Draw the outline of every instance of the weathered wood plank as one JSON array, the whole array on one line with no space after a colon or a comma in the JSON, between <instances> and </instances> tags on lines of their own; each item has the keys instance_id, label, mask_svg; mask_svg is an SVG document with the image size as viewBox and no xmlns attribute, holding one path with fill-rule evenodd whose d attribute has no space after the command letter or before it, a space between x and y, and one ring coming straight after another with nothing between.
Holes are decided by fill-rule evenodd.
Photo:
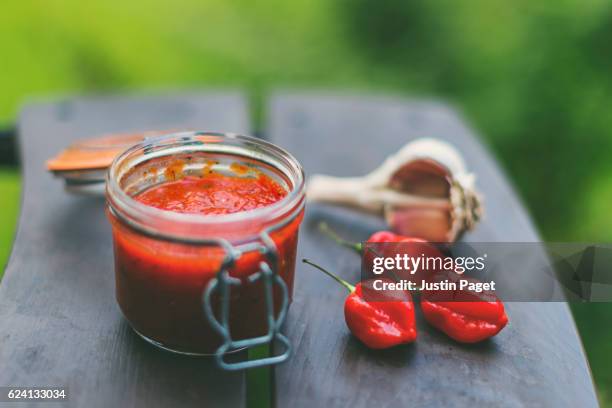
<instances>
[{"instance_id":1,"label":"weathered wood plank","mask_svg":"<svg viewBox=\"0 0 612 408\"><path fill-rule=\"evenodd\" d=\"M21 214L15 244L0 290L0 386L69 386L70 399L66 405L77 407L187 407L244 406L245 384L243 374L220 373L212 360L177 356L154 348L136 336L122 317L114 297L114 275L110 228L105 218L103 199L72 196L65 193L60 180L54 180L45 170L44 161L75 139L104 132L180 128L249 132L249 122L245 100L239 93L183 94L166 96L76 99L63 102L27 105L18 122L24 181Z\"/></svg>"},{"instance_id":2,"label":"weathered wood plank","mask_svg":"<svg viewBox=\"0 0 612 408\"><path fill-rule=\"evenodd\" d=\"M418 316L419 339L416 344L382 352L368 350L348 334L343 319L344 290L304 265L298 265L294 300L289 313L286 330L294 346L293 359L276 369L276 399L279 407L340 406L362 407L379 406L399 407L418 406L596 406L597 402L586 359L569 310L565 303L508 303L507 309L511 324L494 340L477 345L466 346L455 343L431 328ZM433 103L418 103L392 98L363 98L312 93L280 93L273 98L269 106L269 138L294 153L310 174L321 172L336 175L363 175L378 165L384 157L415 137L430 136L449 140L462 151L470 167L478 174L480 187L486 196L487 218L464 239L473 242L538 242L539 237L524 208L493 158L451 110ZM318 220L325 219L348 236L360 240L384 225L379 219L356 212L323 205L310 205L301 231L299 255L309 257L335 270L348 280L357 281L359 277L359 258L349 251L333 246L316 231Z\"/></svg>"}]
</instances>

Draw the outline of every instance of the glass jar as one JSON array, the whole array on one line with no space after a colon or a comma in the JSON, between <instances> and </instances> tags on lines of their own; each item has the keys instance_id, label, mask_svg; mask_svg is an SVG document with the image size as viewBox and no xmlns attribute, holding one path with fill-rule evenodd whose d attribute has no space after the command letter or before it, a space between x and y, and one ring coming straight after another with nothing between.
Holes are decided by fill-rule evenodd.
<instances>
[{"instance_id":1,"label":"glass jar","mask_svg":"<svg viewBox=\"0 0 612 408\"><path fill-rule=\"evenodd\" d=\"M130 148L115 159L108 173L106 187L108 217L112 225L116 279L116 298L123 314L137 333L149 342L168 350L187 354L206 355L216 353L223 366L222 354L247 346L272 341L282 335L278 331L292 294L299 225L303 217L304 199L304 177L301 165L291 154L276 146L260 139L240 135L199 132L185 132L150 138ZM202 175L209 171L228 173L237 165L265 174L286 189L287 195L270 205L247 211L218 215L179 213L151 207L133 199L136 195L154 186L186 176Z\"/></svg>"}]
</instances>

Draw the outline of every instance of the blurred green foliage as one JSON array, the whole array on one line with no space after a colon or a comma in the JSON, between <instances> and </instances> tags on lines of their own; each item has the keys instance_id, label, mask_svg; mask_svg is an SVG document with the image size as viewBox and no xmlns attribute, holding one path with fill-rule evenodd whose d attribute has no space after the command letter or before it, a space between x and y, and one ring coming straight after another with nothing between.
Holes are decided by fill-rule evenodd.
<instances>
[{"instance_id":1,"label":"blurred green foliage","mask_svg":"<svg viewBox=\"0 0 612 408\"><path fill-rule=\"evenodd\" d=\"M530 1L472 0L468 2L384 0L305 0L252 2L247 0L129 1L68 1L54 2L26 0L4 4L0 19L0 122L13 122L20 104L34 96L98 91L232 86L247 89L261 111L266 93L273 87L286 86L369 90L445 98L461 108L507 168L546 239L558 241L608 241L612 240L610 209L612 198L612 108L612 51L612 3L602 0L550 0ZM612 308L607 305L582 305L573 308L600 388L612 396ZM15 204L0 202L0 226L11 225L15 217ZM17 201L16 182L2 173L0 189L9 184ZM0 252L6 249L11 233L0 234Z\"/></svg>"},{"instance_id":2,"label":"blurred green foliage","mask_svg":"<svg viewBox=\"0 0 612 408\"><path fill-rule=\"evenodd\" d=\"M14 236L14 231L18 214L19 202L19 175L15 169L5 168L0 167L0 191L2 191L2 199L0 199L0 279L3 274L4 267L8 259L9 252Z\"/></svg>"}]
</instances>

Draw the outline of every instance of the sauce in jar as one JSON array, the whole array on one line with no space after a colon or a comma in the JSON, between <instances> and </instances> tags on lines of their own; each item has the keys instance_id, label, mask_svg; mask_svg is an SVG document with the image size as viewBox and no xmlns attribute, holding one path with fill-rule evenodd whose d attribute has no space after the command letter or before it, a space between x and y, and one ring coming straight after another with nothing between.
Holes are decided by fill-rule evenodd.
<instances>
[{"instance_id":1,"label":"sauce in jar","mask_svg":"<svg viewBox=\"0 0 612 408\"><path fill-rule=\"evenodd\" d=\"M177 166L175 160L166 162L165 170L161 171L158 163L148 162L142 172L135 172L130 166L117 181L119 186L123 179L126 192L134 179L144 180L126 203L136 210L130 215L130 208L122 209L120 201L126 197L115 197L108 190L110 220L113 227L117 301L124 315L138 334L162 348L188 354L213 354L221 344L221 338L206 319L202 304L203 290L219 271L226 253L220 245L210 245L210 240L225 239L239 251L243 244L260 242L260 232L268 230L278 256L276 271L292 293L298 230L303 214L303 192L296 196L295 189L303 190L303 179L281 183L253 166L236 162L226 163L219 172L214 168L219 163L204 159L195 167L188 156L180 159L185 163ZM250 282L247 278L260 270L260 263L266 259L259 250L242 251L229 273L231 277L239 279L242 284L231 287L229 323L232 339L236 340L265 335L268 328L263 281ZM279 313L281 302L281 290L274 289L275 314ZM213 297L213 309L219 312L219 294ZM112 168L109 177L114 177Z\"/></svg>"},{"instance_id":2,"label":"sauce in jar","mask_svg":"<svg viewBox=\"0 0 612 408\"><path fill-rule=\"evenodd\" d=\"M144 204L165 210L183 213L218 214L227 214L256 209L276 202L283 198L287 193L279 184L264 174L260 174L255 177L240 177L236 175L227 175L215 172L211 172L200 177L186 177L179 180L162 184L145 191L134 197L136 200Z\"/></svg>"}]
</instances>

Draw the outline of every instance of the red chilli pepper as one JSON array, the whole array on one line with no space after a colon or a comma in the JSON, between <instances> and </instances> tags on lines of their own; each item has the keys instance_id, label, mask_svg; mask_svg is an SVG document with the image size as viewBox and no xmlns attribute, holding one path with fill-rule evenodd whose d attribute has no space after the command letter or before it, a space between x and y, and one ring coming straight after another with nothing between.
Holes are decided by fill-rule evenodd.
<instances>
[{"instance_id":1,"label":"red chilli pepper","mask_svg":"<svg viewBox=\"0 0 612 408\"><path fill-rule=\"evenodd\" d=\"M319 229L326 235L339 244L355 251L363 256L363 264L369 266L373 265L373 258L378 256L395 257L397 254L402 255L405 253L412 257L417 257L422 255L428 258L443 258L444 256L436 246L421 238L399 235L390 231L379 231L374 233L367 239L366 243L381 244L387 244L380 247L382 253L375 253L375 247L371 249L364 255L364 245L360 243L351 242L344 239L335 232L329 228L325 222L319 224ZM420 270L411 275L401 277L417 282L429 275L431 271Z\"/></svg>"},{"instance_id":2,"label":"red chilli pepper","mask_svg":"<svg viewBox=\"0 0 612 408\"><path fill-rule=\"evenodd\" d=\"M454 290L426 290L421 293L421 309L426 320L433 326L437 328L458 342L467 343L475 343L494 336L500 332L506 325L508 320L502 301L491 291L476 292L462 289ZM473 278L462 277L453 272L448 273L440 272L430 279L430 282L441 282L445 281L456 282L461 278L475 283L480 282Z\"/></svg>"},{"instance_id":3,"label":"red chilli pepper","mask_svg":"<svg viewBox=\"0 0 612 408\"><path fill-rule=\"evenodd\" d=\"M345 321L351 333L367 346L373 349L386 349L397 345L414 342L417 336L414 307L410 293L405 291L381 291L376 293L377 301L365 301L363 292L369 290L368 280L354 286L307 259L303 259L304 262L318 269L331 277L346 288L350 294L345 300L344 309Z\"/></svg>"},{"instance_id":4,"label":"red chilli pepper","mask_svg":"<svg viewBox=\"0 0 612 408\"><path fill-rule=\"evenodd\" d=\"M366 241L368 243L420 243L427 244L428 242L420 238L399 235L390 231L379 231L372 234ZM319 229L326 235L339 244L349 248L360 254L364 252L363 244L349 241L342 238L324 222L319 224Z\"/></svg>"}]
</instances>

